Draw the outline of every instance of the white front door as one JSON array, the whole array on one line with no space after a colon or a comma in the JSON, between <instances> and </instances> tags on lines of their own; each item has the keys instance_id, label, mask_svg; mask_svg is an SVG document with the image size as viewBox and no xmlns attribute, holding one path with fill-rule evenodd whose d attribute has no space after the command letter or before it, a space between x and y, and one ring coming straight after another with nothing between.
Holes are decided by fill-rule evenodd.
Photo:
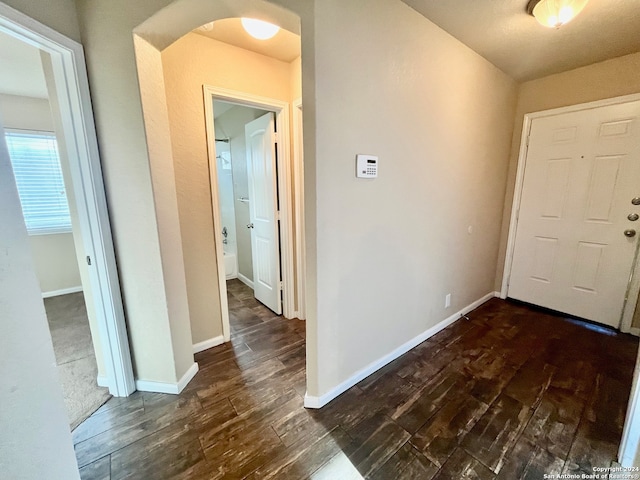
<instances>
[{"instance_id":1,"label":"white front door","mask_svg":"<svg viewBox=\"0 0 640 480\"><path fill-rule=\"evenodd\" d=\"M252 250L254 294L256 299L278 314L282 313L280 281L280 252L279 241L277 183L275 125L273 113L269 113L245 125L249 190L249 207Z\"/></svg>"},{"instance_id":2,"label":"white front door","mask_svg":"<svg viewBox=\"0 0 640 480\"><path fill-rule=\"evenodd\" d=\"M508 290L509 297L619 328L625 298L635 254L640 222L633 220L640 210L640 181L640 101L636 101L533 119L531 126L512 267Z\"/></svg>"}]
</instances>

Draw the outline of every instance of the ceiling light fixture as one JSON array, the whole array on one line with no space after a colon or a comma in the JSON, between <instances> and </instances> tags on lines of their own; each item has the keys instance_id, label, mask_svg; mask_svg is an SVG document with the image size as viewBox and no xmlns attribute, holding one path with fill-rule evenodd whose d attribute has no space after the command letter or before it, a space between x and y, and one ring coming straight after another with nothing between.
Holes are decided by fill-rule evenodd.
<instances>
[{"instance_id":1,"label":"ceiling light fixture","mask_svg":"<svg viewBox=\"0 0 640 480\"><path fill-rule=\"evenodd\" d=\"M280 29L280 27L264 21L255 19L247 18L242 18L241 21L244 29L253 37L260 40L266 40L271 38L277 34Z\"/></svg>"},{"instance_id":2,"label":"ceiling light fixture","mask_svg":"<svg viewBox=\"0 0 640 480\"><path fill-rule=\"evenodd\" d=\"M577 16L587 4L588 0L530 0L527 7L527 11L530 15L534 16L541 25L551 28L558 28L567 23Z\"/></svg>"}]
</instances>

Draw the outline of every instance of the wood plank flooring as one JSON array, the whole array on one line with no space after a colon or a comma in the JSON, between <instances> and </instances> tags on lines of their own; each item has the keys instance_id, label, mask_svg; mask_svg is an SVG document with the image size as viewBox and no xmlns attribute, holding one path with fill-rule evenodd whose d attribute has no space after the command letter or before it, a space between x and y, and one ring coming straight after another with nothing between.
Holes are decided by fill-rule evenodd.
<instances>
[{"instance_id":1,"label":"wood plank flooring","mask_svg":"<svg viewBox=\"0 0 640 480\"><path fill-rule=\"evenodd\" d=\"M622 431L638 343L634 337L594 328L519 304L493 299L452 325L356 385L321 410L303 409L305 386L305 323L276 316L254 299L250 290L236 280L228 283L232 342L195 355L201 370L180 396L137 392L127 399L113 398L72 433L82 479L304 479L325 480L376 479L471 479L488 480L541 479L545 473L591 474L593 466L604 467L615 461Z\"/></svg>"}]
</instances>

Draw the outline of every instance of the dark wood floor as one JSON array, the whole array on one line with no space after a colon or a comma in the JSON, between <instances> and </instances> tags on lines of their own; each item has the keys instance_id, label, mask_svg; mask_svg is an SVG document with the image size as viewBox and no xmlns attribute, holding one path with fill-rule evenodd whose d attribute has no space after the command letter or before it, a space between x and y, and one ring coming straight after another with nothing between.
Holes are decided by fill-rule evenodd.
<instances>
[{"instance_id":1,"label":"dark wood floor","mask_svg":"<svg viewBox=\"0 0 640 480\"><path fill-rule=\"evenodd\" d=\"M345 480L354 479L542 479L544 473L593 473L592 466L608 466L615 460L622 430L638 342L630 336L588 329L583 325L495 298L454 324L358 384L321 410L304 410L305 370L304 322L279 318L253 299L251 292L238 281L228 283L233 342L196 355L201 370L180 396L136 392L127 399L112 399L73 433L82 479L216 479L220 478Z\"/></svg>"}]
</instances>

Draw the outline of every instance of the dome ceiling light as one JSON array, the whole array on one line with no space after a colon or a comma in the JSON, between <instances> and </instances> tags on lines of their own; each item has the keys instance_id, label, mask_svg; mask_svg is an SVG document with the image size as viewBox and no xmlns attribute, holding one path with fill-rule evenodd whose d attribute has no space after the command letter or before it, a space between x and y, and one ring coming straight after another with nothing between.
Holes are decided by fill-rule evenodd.
<instances>
[{"instance_id":1,"label":"dome ceiling light","mask_svg":"<svg viewBox=\"0 0 640 480\"><path fill-rule=\"evenodd\" d=\"M527 11L530 15L534 16L541 25L551 28L557 28L569 22L579 14L587 4L588 0L530 0L527 7Z\"/></svg>"},{"instance_id":2,"label":"dome ceiling light","mask_svg":"<svg viewBox=\"0 0 640 480\"><path fill-rule=\"evenodd\" d=\"M264 21L255 19L247 18L242 18L241 21L242 24L247 33L253 37L260 40L265 40L269 39L273 37L277 34L280 29L280 27Z\"/></svg>"}]
</instances>

